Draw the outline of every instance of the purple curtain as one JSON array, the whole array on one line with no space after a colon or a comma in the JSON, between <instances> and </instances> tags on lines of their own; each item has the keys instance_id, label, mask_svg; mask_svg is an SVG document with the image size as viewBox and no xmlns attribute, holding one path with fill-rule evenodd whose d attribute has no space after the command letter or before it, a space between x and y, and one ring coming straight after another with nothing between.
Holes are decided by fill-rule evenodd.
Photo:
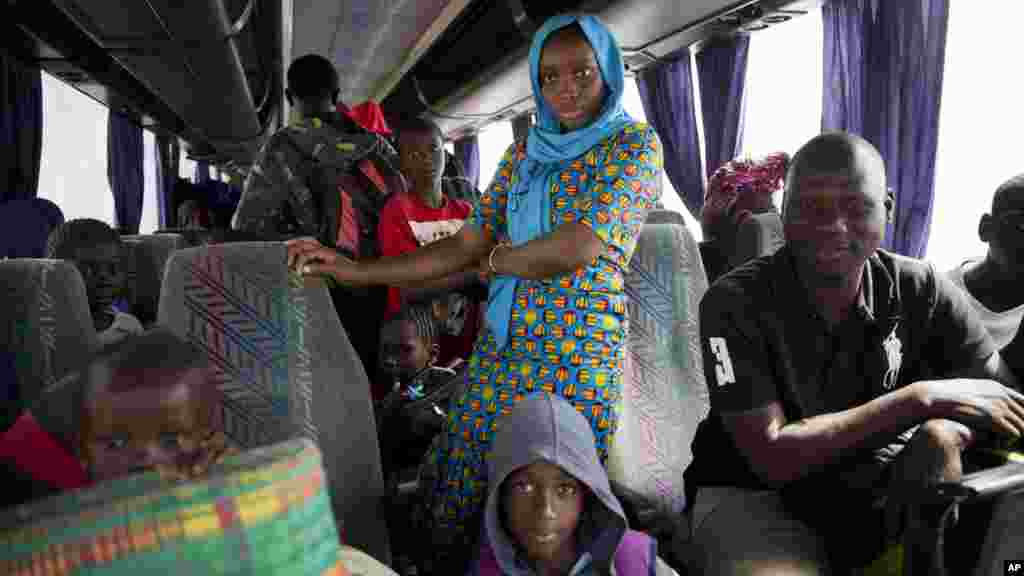
<instances>
[{"instance_id":1,"label":"purple curtain","mask_svg":"<svg viewBox=\"0 0 1024 576\"><path fill-rule=\"evenodd\" d=\"M708 177L723 164L739 155L742 145L745 99L745 85L749 40L748 36L736 36L731 38L716 40L697 54L697 66L700 85L705 144L705 172Z\"/></svg>"},{"instance_id":2,"label":"purple curtain","mask_svg":"<svg viewBox=\"0 0 1024 576\"><path fill-rule=\"evenodd\" d=\"M174 192L178 177L180 158L180 151L177 138L170 134L160 133L155 136L156 154L156 178L159 228L167 228L175 225L176 216L175 211L177 200L174 196Z\"/></svg>"},{"instance_id":3,"label":"purple curtain","mask_svg":"<svg viewBox=\"0 0 1024 576\"><path fill-rule=\"evenodd\" d=\"M108 116L108 181L114 196L116 226L123 233L138 234L143 202L143 153L144 153L142 128L131 119L123 115L111 111Z\"/></svg>"},{"instance_id":4,"label":"purple curtain","mask_svg":"<svg viewBox=\"0 0 1024 576\"><path fill-rule=\"evenodd\" d=\"M479 144L477 135L472 135L474 136L462 138L456 141L454 147L455 156L461 163L465 176L472 184L474 188L479 188L480 165Z\"/></svg>"},{"instance_id":5,"label":"purple curtain","mask_svg":"<svg viewBox=\"0 0 1024 576\"><path fill-rule=\"evenodd\" d=\"M949 7L949 0L905 0L898 2L871 0L831 0L823 6L825 83L822 126L824 130L842 130L862 135L878 148L886 162L889 187L896 193L895 221L888 226L884 247L910 257L924 256L930 229L934 189L935 165Z\"/></svg>"},{"instance_id":6,"label":"purple curtain","mask_svg":"<svg viewBox=\"0 0 1024 576\"><path fill-rule=\"evenodd\" d=\"M0 152L0 199L0 203L10 200L35 198L37 194L41 157L43 115L41 73L38 67L24 64L6 51L0 51Z\"/></svg>"},{"instance_id":7,"label":"purple curtain","mask_svg":"<svg viewBox=\"0 0 1024 576\"><path fill-rule=\"evenodd\" d=\"M684 50L676 60L647 69L637 76L637 83L646 118L657 132L662 142L665 173L688 209L695 216L699 214L703 203L703 176L701 171L699 141L693 89L691 62L688 50Z\"/></svg>"}]
</instances>

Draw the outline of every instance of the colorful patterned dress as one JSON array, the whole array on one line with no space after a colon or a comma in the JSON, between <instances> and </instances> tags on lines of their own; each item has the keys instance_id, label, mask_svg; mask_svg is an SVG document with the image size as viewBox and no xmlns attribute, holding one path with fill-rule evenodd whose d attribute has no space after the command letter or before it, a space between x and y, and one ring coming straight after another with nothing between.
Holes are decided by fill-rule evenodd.
<instances>
[{"instance_id":1,"label":"colorful patterned dress","mask_svg":"<svg viewBox=\"0 0 1024 576\"><path fill-rule=\"evenodd\" d=\"M609 441L617 426L616 409L621 388L627 325L624 277L646 214L659 201L662 160L660 143L654 129L635 121L604 140L580 157L563 163L563 168L551 182L552 230L565 223L581 222L592 228L608 247L604 253L588 266L573 273L542 281L520 280L512 313L508 346L499 352L489 329L483 332L469 361L467 391L453 401L446 435L433 463L440 475L432 508L440 528L461 528L481 509L487 483L485 459L500 416L531 391L544 390L564 397L591 422L603 463L607 457ZM509 192L516 189L518 163L525 158L525 142L511 146L500 162L494 181L481 196L468 223L482 227L492 239L507 239L506 212Z\"/></svg>"}]
</instances>

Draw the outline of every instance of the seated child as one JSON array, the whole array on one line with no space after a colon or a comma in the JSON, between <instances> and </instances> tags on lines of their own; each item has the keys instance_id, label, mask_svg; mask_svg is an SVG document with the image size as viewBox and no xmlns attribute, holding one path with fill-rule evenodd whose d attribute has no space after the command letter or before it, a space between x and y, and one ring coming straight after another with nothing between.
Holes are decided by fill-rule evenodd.
<instances>
[{"instance_id":1,"label":"seated child","mask_svg":"<svg viewBox=\"0 0 1024 576\"><path fill-rule=\"evenodd\" d=\"M385 382L378 386L382 395L378 420L381 428L382 450L386 465L391 460L396 466L416 465L429 445L430 440L444 428L447 399L457 372L449 368L434 365L439 355L438 328L431 309L424 306L409 306L382 326L380 352L380 371Z\"/></svg>"},{"instance_id":2,"label":"seated child","mask_svg":"<svg viewBox=\"0 0 1024 576\"><path fill-rule=\"evenodd\" d=\"M25 487L20 494L1 501L6 505L16 505L35 498L155 468L174 480L202 475L208 466L231 452L222 430L220 409L203 353L164 329L155 329L127 338L102 350L81 373L71 374L41 395L0 437L0 464L16 472Z\"/></svg>"},{"instance_id":3,"label":"seated child","mask_svg":"<svg viewBox=\"0 0 1024 576\"><path fill-rule=\"evenodd\" d=\"M563 399L540 391L520 401L509 414L500 419L488 461L488 493L484 515L484 528L478 556L468 573L474 576L509 575L566 576L674 574L656 555L656 542L644 534L628 530L623 509L611 490L607 475L598 458L593 434L587 420Z\"/></svg>"},{"instance_id":4,"label":"seated child","mask_svg":"<svg viewBox=\"0 0 1024 576\"><path fill-rule=\"evenodd\" d=\"M62 224L50 234L47 247L47 257L51 259L62 259L74 263L83 278L92 317L100 346L108 345L129 335L143 333L143 327L137 318L114 307L114 299L123 289L124 280L120 261L121 241L118 233L102 221L91 219L75 219Z\"/></svg>"}]
</instances>

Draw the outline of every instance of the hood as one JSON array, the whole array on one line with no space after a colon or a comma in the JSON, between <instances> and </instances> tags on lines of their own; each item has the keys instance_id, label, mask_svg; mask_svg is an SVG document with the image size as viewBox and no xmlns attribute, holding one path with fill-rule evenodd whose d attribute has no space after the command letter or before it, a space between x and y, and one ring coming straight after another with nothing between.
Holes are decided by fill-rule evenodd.
<instances>
[{"instance_id":1,"label":"hood","mask_svg":"<svg viewBox=\"0 0 1024 576\"><path fill-rule=\"evenodd\" d=\"M542 50L547 40L553 33L574 23L580 26L595 54L602 77L608 90L607 98L600 114L594 125L600 126L623 115L622 101L625 82L625 69L621 51L616 40L608 29L597 17L590 15L559 15L548 19L540 29L535 33L529 53L529 61L532 87L537 109L537 127L546 132L559 133L560 126L557 116L544 99L540 87L539 69Z\"/></svg>"},{"instance_id":2,"label":"hood","mask_svg":"<svg viewBox=\"0 0 1024 576\"><path fill-rule=\"evenodd\" d=\"M599 573L606 573L626 528L626 519L621 505L612 493L607 475L599 460L594 435L587 420L562 398L541 392L530 396L518 403L509 414L501 419L488 466L488 491L484 521L487 540L504 574L515 576L530 574L529 568L517 561L516 546L504 529L499 514L500 487L513 471L541 460L556 464L587 486L593 496L587 500L588 509L581 518L579 543L581 552L589 552Z\"/></svg>"}]
</instances>

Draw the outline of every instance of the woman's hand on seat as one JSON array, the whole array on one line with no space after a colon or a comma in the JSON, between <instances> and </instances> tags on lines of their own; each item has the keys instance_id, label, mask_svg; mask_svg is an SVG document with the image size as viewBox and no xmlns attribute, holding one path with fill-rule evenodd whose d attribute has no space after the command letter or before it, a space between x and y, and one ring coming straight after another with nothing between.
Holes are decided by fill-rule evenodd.
<instances>
[{"instance_id":1,"label":"woman's hand on seat","mask_svg":"<svg viewBox=\"0 0 1024 576\"><path fill-rule=\"evenodd\" d=\"M289 268L305 276L331 276L342 284L355 284L357 280L357 268L356 263L340 254L334 249L323 245L315 239L306 237L294 239L286 242L287 252L287 261Z\"/></svg>"}]
</instances>

